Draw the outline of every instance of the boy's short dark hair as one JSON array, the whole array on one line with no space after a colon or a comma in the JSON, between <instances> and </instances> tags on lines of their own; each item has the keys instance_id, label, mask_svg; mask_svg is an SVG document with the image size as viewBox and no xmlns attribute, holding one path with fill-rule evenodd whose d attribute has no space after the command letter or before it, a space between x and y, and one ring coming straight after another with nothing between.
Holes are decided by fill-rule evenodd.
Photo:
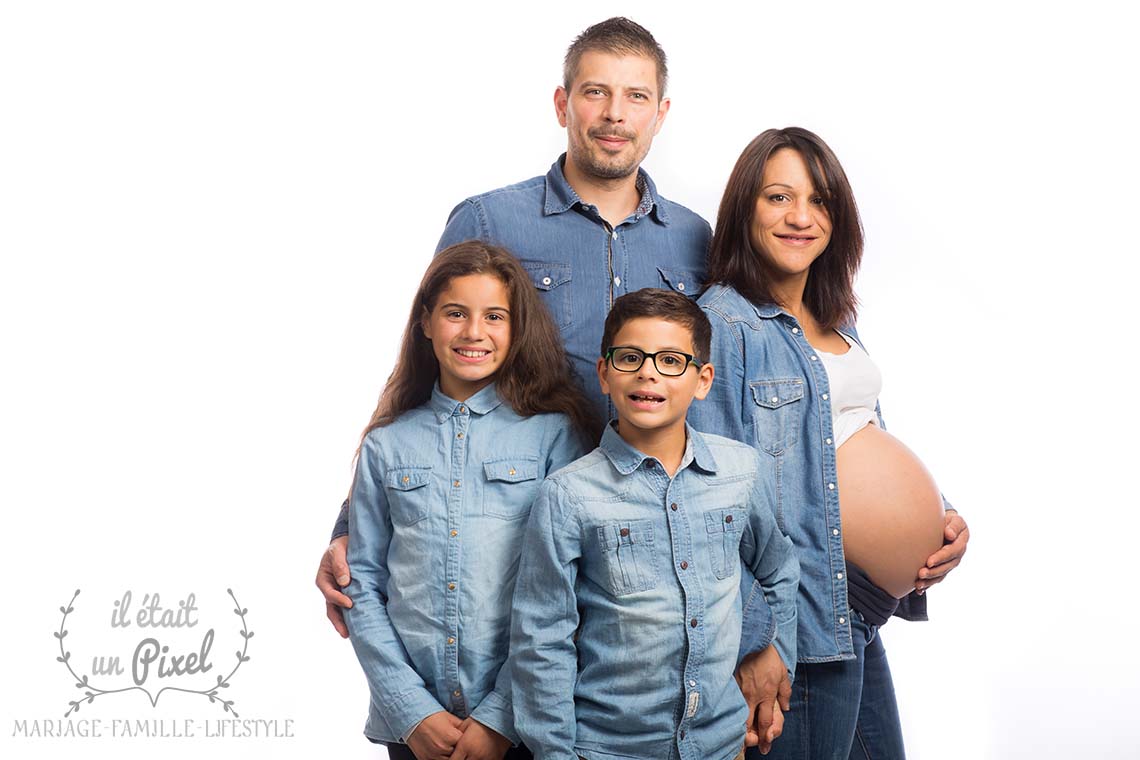
<instances>
[{"instance_id":1,"label":"boy's short dark hair","mask_svg":"<svg viewBox=\"0 0 1140 760\"><path fill-rule=\"evenodd\" d=\"M586 52L597 51L617 55L639 55L653 60L657 70L658 100L664 97L667 83L666 54L650 32L639 24L623 17L613 17L589 27L576 38L567 51L564 61L564 87L569 90L577 74L580 60Z\"/></svg>"},{"instance_id":2,"label":"boy's short dark hair","mask_svg":"<svg viewBox=\"0 0 1140 760\"><path fill-rule=\"evenodd\" d=\"M690 331L696 360L703 362L709 361L711 337L711 325L706 315L693 300L676 292L655 288L645 288L622 296L616 299L605 321L600 354L604 355L616 335L627 322L640 318L656 318L682 325Z\"/></svg>"}]
</instances>

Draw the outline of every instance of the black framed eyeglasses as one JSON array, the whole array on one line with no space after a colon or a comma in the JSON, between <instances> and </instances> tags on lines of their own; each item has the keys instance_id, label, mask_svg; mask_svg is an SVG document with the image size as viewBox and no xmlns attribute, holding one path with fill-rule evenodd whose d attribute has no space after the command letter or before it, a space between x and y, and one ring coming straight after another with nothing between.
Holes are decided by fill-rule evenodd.
<instances>
[{"instance_id":1,"label":"black framed eyeglasses","mask_svg":"<svg viewBox=\"0 0 1140 760\"><path fill-rule=\"evenodd\" d=\"M605 357L615 370L623 372L636 372L641 369L646 359L651 359L658 372L664 376L680 376L685 372L690 364L699 369L703 364L690 354L672 350L650 353L631 346L612 346L605 352Z\"/></svg>"}]
</instances>

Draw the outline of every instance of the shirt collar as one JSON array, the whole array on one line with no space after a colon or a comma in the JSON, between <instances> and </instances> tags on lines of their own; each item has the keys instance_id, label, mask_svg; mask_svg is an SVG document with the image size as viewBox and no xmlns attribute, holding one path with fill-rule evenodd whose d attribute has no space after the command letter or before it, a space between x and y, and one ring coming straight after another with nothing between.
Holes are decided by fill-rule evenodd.
<instances>
[{"instance_id":1,"label":"shirt collar","mask_svg":"<svg viewBox=\"0 0 1140 760\"><path fill-rule=\"evenodd\" d=\"M488 385L464 401L460 402L450 398L442 392L437 381L434 386L429 404L437 420L441 424L453 415L463 413L462 408L469 409L473 414L484 415L489 413L502 404L502 400L498 394L494 382Z\"/></svg>"},{"instance_id":2,"label":"shirt collar","mask_svg":"<svg viewBox=\"0 0 1140 760\"><path fill-rule=\"evenodd\" d=\"M548 216L562 213L583 202L580 197L566 179L563 170L563 163L566 157L565 152L554 163L545 178L545 190L544 215ZM653 213L661 224L668 225L670 220L666 211L659 201L655 184L645 171L639 167L637 175L636 185L642 195L635 213L638 218Z\"/></svg>"},{"instance_id":3,"label":"shirt collar","mask_svg":"<svg viewBox=\"0 0 1140 760\"><path fill-rule=\"evenodd\" d=\"M641 467L645 460L652 459L625 441L616 431L616 422L606 426L599 447L621 474L628 475ZM678 472L693 464L707 473L715 474L717 467L716 462L703 437L686 423L686 446Z\"/></svg>"}]
</instances>

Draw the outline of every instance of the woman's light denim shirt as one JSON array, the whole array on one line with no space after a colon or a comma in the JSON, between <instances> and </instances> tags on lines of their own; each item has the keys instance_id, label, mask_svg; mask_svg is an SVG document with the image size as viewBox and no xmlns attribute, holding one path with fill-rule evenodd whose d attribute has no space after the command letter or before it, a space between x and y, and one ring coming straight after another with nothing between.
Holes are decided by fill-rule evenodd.
<instances>
[{"instance_id":1,"label":"woman's light denim shirt","mask_svg":"<svg viewBox=\"0 0 1140 760\"><path fill-rule=\"evenodd\" d=\"M688 429L688 444L679 468L671 479L659 462L634 449L609 426L598 449L547 479L533 508L522 555L512 625L511 656L516 724L520 735L538 760L636 758L730 760L742 749L747 708L734 677L741 623L740 593L742 558L750 577L760 578L778 627L775 645L789 667L795 663L797 566L791 542L776 526L770 484L761 476L758 452L737 442Z\"/></svg>"},{"instance_id":2,"label":"woman's light denim shirt","mask_svg":"<svg viewBox=\"0 0 1140 760\"><path fill-rule=\"evenodd\" d=\"M508 653L511 602L523 533L539 484L546 475L580 456L584 450L566 417L549 413L522 418L500 400L492 384L460 403L447 397L436 386L428 403L369 433L362 445L350 499L348 560L352 579L347 591L354 604L345 614L352 642L370 686L371 702L365 733L371 740L403 742L424 717L444 709L463 719L468 715L515 742L508 671L502 667Z\"/></svg>"},{"instance_id":3,"label":"woman's light denim shirt","mask_svg":"<svg viewBox=\"0 0 1140 760\"><path fill-rule=\"evenodd\" d=\"M709 395L691 406L687 420L698 430L712 431L749 444L761 451L764 475L775 491L778 522L795 543L801 568L798 651L800 663L826 662L853 658L842 534L827 373L796 319L774 305L754 305L729 286L713 285L697 300L712 324L711 360L717 372ZM912 594L903 600L897 614L908 619L926 619L926 597ZM745 615L744 626L767 625L762 607L752 616L752 607ZM844 327L844 332L855 336L853 328Z\"/></svg>"}]
</instances>

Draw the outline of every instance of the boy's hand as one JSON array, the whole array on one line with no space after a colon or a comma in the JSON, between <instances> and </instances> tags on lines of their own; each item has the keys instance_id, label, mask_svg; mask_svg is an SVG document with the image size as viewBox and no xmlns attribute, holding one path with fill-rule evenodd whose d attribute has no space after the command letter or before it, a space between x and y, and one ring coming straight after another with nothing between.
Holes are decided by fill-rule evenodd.
<instances>
[{"instance_id":1,"label":"boy's hand","mask_svg":"<svg viewBox=\"0 0 1140 760\"><path fill-rule=\"evenodd\" d=\"M791 691L791 685L787 675L787 670L774 645L770 645L764 650L747 655L737 670L736 679L748 706L749 720L753 722L748 728L746 735L746 746L760 746L763 754L771 748L771 742L782 733L783 717L779 709L788 710Z\"/></svg>"},{"instance_id":2,"label":"boy's hand","mask_svg":"<svg viewBox=\"0 0 1140 760\"><path fill-rule=\"evenodd\" d=\"M333 539L322 557L316 578L316 584L326 601L326 615L342 638L348 638L349 634L341 608L352 608L352 600L341 592L341 587L347 586L350 579L349 570L346 558L348 539L347 535Z\"/></svg>"},{"instance_id":3,"label":"boy's hand","mask_svg":"<svg viewBox=\"0 0 1140 760\"><path fill-rule=\"evenodd\" d=\"M407 744L418 760L448 760L457 744L463 736L462 722L455 716L445 711L440 711L425 718L407 739Z\"/></svg>"},{"instance_id":4,"label":"boy's hand","mask_svg":"<svg viewBox=\"0 0 1140 760\"><path fill-rule=\"evenodd\" d=\"M459 729L463 731L462 737L456 745L450 760L502 760L512 743L500 734L469 717L463 721Z\"/></svg>"}]
</instances>

